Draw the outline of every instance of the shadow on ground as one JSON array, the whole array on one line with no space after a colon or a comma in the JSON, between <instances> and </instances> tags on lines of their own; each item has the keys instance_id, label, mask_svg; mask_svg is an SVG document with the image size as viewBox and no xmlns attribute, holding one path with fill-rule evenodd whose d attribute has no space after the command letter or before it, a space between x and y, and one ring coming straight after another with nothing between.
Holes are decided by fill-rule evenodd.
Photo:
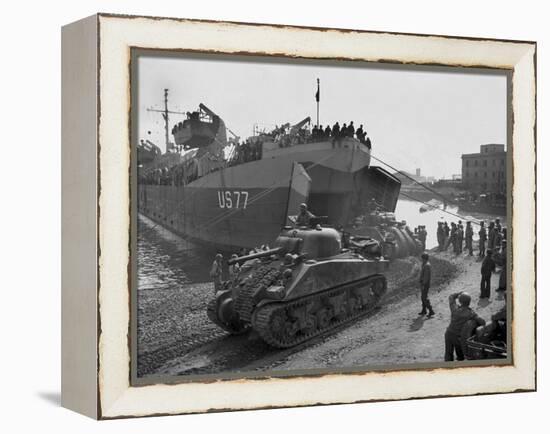
<instances>
[{"instance_id":1,"label":"shadow on ground","mask_svg":"<svg viewBox=\"0 0 550 434\"><path fill-rule=\"evenodd\" d=\"M420 316L417 318L410 324L408 332L415 332L421 329L423 326L426 319L424 316Z\"/></svg>"},{"instance_id":2,"label":"shadow on ground","mask_svg":"<svg viewBox=\"0 0 550 434\"><path fill-rule=\"evenodd\" d=\"M57 406L61 406L61 393L56 391L57 392L38 392L37 394L41 399L45 401L51 405Z\"/></svg>"}]
</instances>

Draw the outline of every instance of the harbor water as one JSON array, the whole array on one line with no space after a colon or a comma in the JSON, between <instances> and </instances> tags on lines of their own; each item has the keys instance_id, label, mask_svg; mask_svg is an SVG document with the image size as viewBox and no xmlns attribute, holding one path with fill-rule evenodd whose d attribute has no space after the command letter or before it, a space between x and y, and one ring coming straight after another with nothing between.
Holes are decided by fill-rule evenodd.
<instances>
[{"instance_id":1,"label":"harbor water","mask_svg":"<svg viewBox=\"0 0 550 434\"><path fill-rule=\"evenodd\" d=\"M468 221L472 222L474 233L474 240L478 239L479 222L484 221L487 228L489 222L494 220L499 217L502 225L506 227L507 223L506 217L501 215L478 213L469 212L467 213L461 211L455 206L447 206L446 210L440 209L434 209L424 212L420 212L421 203L415 201L399 199L395 213L396 219L406 221L411 230L420 225L424 225L428 234L426 242L427 250L437 246L437 238L436 234L438 221L446 221L450 226L452 222L458 222L460 219L464 225Z\"/></svg>"},{"instance_id":2,"label":"harbor water","mask_svg":"<svg viewBox=\"0 0 550 434\"><path fill-rule=\"evenodd\" d=\"M209 270L216 252L215 250L196 245L178 236L147 218L140 215L138 219L138 264L137 269L139 290L155 290L159 291L174 289L191 283L206 282L210 280ZM499 218L506 227L506 218L502 216L472 213L462 213L455 207L450 206L445 210L436 209L420 213L420 203L409 200L399 200L395 213L397 220L405 220L412 230L419 225L425 225L428 234L426 243L428 249L435 247L437 243L436 233L438 221L457 222L458 220L474 222L474 239L477 239L478 223L482 219L486 222Z\"/></svg>"}]
</instances>

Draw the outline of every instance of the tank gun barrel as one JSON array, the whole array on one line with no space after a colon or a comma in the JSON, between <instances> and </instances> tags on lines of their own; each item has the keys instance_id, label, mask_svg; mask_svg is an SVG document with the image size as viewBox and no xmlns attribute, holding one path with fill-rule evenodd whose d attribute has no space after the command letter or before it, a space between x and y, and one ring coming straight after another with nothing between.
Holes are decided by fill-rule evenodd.
<instances>
[{"instance_id":1,"label":"tank gun barrel","mask_svg":"<svg viewBox=\"0 0 550 434\"><path fill-rule=\"evenodd\" d=\"M263 257L267 257L276 254L280 253L283 249L282 247L278 247L276 248L270 249L268 250L239 257L231 259L228 260L228 265L232 265L236 263L241 263L250 260Z\"/></svg>"}]
</instances>

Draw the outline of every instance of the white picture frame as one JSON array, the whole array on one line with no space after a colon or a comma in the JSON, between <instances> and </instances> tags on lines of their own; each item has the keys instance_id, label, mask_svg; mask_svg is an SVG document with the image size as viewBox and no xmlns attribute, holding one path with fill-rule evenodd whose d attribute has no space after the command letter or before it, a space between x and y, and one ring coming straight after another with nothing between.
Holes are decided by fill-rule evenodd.
<instances>
[{"instance_id":1,"label":"white picture frame","mask_svg":"<svg viewBox=\"0 0 550 434\"><path fill-rule=\"evenodd\" d=\"M535 263L536 224L536 67L536 43L527 41L512 41L315 28L99 14L63 27L62 101L63 225L62 237L62 406L97 419L265 408L527 391L536 390L536 353L535 330L536 294ZM130 234L130 64L132 48L232 54L276 55L291 58L350 60L374 62L503 69L512 72L512 235L511 287L522 289L511 293L513 355L511 364L506 365L343 373L285 378L238 379L212 381L195 381L177 384L131 385L129 332L131 319Z\"/></svg>"}]
</instances>

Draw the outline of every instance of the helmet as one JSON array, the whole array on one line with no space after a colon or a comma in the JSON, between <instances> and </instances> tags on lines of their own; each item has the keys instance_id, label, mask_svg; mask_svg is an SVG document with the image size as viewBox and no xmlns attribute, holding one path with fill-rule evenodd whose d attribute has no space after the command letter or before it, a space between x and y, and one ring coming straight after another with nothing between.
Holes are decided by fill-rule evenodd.
<instances>
[{"instance_id":1,"label":"helmet","mask_svg":"<svg viewBox=\"0 0 550 434\"><path fill-rule=\"evenodd\" d=\"M458 297L458 299L459 303L463 306L469 306L471 301L471 296L466 292L462 292Z\"/></svg>"},{"instance_id":2,"label":"helmet","mask_svg":"<svg viewBox=\"0 0 550 434\"><path fill-rule=\"evenodd\" d=\"M427 260L429 259L429 255L427 253L423 253L421 256L422 259Z\"/></svg>"}]
</instances>

